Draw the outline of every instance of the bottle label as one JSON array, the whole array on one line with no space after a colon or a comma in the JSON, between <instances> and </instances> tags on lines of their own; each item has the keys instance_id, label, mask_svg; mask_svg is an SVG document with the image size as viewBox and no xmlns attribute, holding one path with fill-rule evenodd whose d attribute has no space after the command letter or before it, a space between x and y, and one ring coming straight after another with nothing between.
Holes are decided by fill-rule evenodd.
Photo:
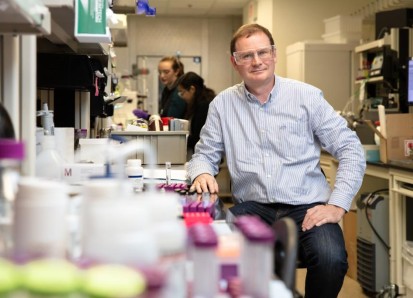
<instances>
[{"instance_id":1,"label":"bottle label","mask_svg":"<svg viewBox=\"0 0 413 298\"><path fill-rule=\"evenodd\" d=\"M143 181L143 176L141 175L129 175L128 178L132 183L132 184L134 191L142 191L143 189L144 184Z\"/></svg>"}]
</instances>

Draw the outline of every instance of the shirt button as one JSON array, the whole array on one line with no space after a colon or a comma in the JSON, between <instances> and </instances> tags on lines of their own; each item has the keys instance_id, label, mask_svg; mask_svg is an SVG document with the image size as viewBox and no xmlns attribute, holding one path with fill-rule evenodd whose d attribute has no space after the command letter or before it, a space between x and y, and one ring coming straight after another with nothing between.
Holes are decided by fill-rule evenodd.
<instances>
[{"instance_id":1,"label":"shirt button","mask_svg":"<svg viewBox=\"0 0 413 298\"><path fill-rule=\"evenodd\" d=\"M268 173L267 178L271 178L271 175L269 174Z\"/></svg>"}]
</instances>

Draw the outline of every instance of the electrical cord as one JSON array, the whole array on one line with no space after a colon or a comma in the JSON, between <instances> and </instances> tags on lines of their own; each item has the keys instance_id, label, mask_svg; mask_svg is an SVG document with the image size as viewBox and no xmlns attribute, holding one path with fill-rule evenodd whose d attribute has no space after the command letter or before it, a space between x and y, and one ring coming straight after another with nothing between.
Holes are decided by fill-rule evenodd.
<instances>
[{"instance_id":1,"label":"electrical cord","mask_svg":"<svg viewBox=\"0 0 413 298\"><path fill-rule=\"evenodd\" d=\"M382 244L386 249L388 254L390 254L390 247L384 240L377 231L373 225L368 215L368 210L369 204L374 195L378 194L378 193L386 191L387 192L390 190L388 189L379 189L369 194L368 199L367 197L366 203L364 207L365 211L365 215L368 222L370 226L374 233Z\"/></svg>"}]
</instances>

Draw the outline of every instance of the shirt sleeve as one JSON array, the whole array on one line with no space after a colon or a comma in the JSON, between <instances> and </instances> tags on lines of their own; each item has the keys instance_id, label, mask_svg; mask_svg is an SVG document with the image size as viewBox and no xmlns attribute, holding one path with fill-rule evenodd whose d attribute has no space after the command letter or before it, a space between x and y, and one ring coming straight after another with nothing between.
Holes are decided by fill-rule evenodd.
<instances>
[{"instance_id":1,"label":"shirt sleeve","mask_svg":"<svg viewBox=\"0 0 413 298\"><path fill-rule=\"evenodd\" d=\"M334 110L326 101L321 93L319 97L315 100L315 109L313 109L313 129L316 136L319 140L323 149L329 153L338 160L338 167L334 186L328 204L336 205L348 211L351 207L351 203L361 186L366 168L366 162L363 147L356 133L348 127L347 121Z\"/></svg>"},{"instance_id":2,"label":"shirt sleeve","mask_svg":"<svg viewBox=\"0 0 413 298\"><path fill-rule=\"evenodd\" d=\"M195 151L191 159L188 164L188 175L192 181L201 174L207 173L213 176L217 175L219 170L219 165L223 155L224 149L222 138L222 132L219 112L213 100L209 106L208 115L205 124L201 130L199 142L195 145Z\"/></svg>"}]
</instances>

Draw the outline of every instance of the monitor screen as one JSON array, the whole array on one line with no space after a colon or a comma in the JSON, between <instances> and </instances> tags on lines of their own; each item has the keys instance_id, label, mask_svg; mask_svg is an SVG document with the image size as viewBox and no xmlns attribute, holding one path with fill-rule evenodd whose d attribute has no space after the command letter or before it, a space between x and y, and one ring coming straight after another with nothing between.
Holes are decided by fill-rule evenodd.
<instances>
[{"instance_id":1,"label":"monitor screen","mask_svg":"<svg viewBox=\"0 0 413 298\"><path fill-rule=\"evenodd\" d=\"M413 105L413 58L410 58L408 61L408 66L407 85L407 91L408 103L409 105Z\"/></svg>"}]
</instances>

